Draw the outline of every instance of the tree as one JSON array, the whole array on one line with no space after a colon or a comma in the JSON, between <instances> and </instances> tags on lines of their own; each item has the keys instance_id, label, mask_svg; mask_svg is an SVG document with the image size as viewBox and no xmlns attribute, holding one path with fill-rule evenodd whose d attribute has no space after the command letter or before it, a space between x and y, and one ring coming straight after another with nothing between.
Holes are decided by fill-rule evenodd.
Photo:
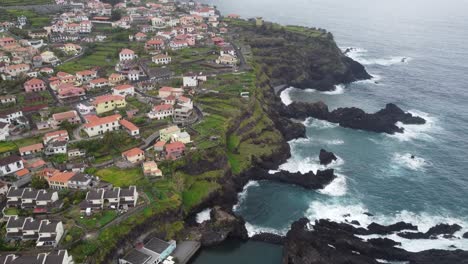
<instances>
[{"instance_id":1,"label":"tree","mask_svg":"<svg viewBox=\"0 0 468 264\"><path fill-rule=\"evenodd\" d=\"M31 186L36 189L45 189L49 187L47 180L43 178L38 176L33 176L31 182Z\"/></svg>"},{"instance_id":2,"label":"tree","mask_svg":"<svg viewBox=\"0 0 468 264\"><path fill-rule=\"evenodd\" d=\"M79 127L80 126L76 124L72 124L66 120L64 121L60 124L60 128L67 131L69 134L73 134L73 131Z\"/></svg>"},{"instance_id":3,"label":"tree","mask_svg":"<svg viewBox=\"0 0 468 264\"><path fill-rule=\"evenodd\" d=\"M111 15L111 21L117 21L121 19L122 15L122 11L117 9L113 9Z\"/></svg>"}]
</instances>

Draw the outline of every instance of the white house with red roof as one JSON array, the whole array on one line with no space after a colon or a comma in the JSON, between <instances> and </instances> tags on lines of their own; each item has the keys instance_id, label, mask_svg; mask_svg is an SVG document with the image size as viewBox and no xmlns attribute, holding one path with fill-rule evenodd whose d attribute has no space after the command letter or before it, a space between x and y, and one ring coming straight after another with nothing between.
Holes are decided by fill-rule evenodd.
<instances>
[{"instance_id":1,"label":"white house with red roof","mask_svg":"<svg viewBox=\"0 0 468 264\"><path fill-rule=\"evenodd\" d=\"M96 78L98 79L94 79L89 82L89 86L92 88L100 88L109 86L109 82L108 79L104 78Z\"/></svg>"},{"instance_id":2,"label":"white house with red roof","mask_svg":"<svg viewBox=\"0 0 468 264\"><path fill-rule=\"evenodd\" d=\"M133 137L139 136L139 129L136 125L129 121L124 119L123 119L119 121L119 122L122 127L130 136L135 136Z\"/></svg>"},{"instance_id":3,"label":"white house with red roof","mask_svg":"<svg viewBox=\"0 0 468 264\"><path fill-rule=\"evenodd\" d=\"M119 54L119 59L122 63L122 61L127 61L132 60L136 58L135 52L133 50L127 49L122 49L120 53Z\"/></svg>"},{"instance_id":4,"label":"white house with red roof","mask_svg":"<svg viewBox=\"0 0 468 264\"><path fill-rule=\"evenodd\" d=\"M107 132L115 131L119 130L121 125L119 121L122 119L121 115L117 114L109 116L103 117L102 118L95 115L89 115L85 116L86 122L87 122L84 126L84 130L88 135L90 137L101 135Z\"/></svg>"},{"instance_id":5,"label":"white house with red roof","mask_svg":"<svg viewBox=\"0 0 468 264\"><path fill-rule=\"evenodd\" d=\"M133 85L127 84L121 84L123 85L119 85L113 88L113 95L127 96L133 96L135 93L135 88Z\"/></svg>"},{"instance_id":6,"label":"white house with red roof","mask_svg":"<svg viewBox=\"0 0 468 264\"><path fill-rule=\"evenodd\" d=\"M34 79L29 80L24 83L24 88L26 92L27 93L34 92L45 91L46 89L46 85L44 81L36 78L32 78Z\"/></svg>"},{"instance_id":7,"label":"white house with red roof","mask_svg":"<svg viewBox=\"0 0 468 264\"><path fill-rule=\"evenodd\" d=\"M169 104L160 104L162 105L158 105L154 106L152 110L147 114L148 118L152 119L156 119L159 120L164 119L168 117L172 117L174 113L174 109L173 105Z\"/></svg>"}]
</instances>

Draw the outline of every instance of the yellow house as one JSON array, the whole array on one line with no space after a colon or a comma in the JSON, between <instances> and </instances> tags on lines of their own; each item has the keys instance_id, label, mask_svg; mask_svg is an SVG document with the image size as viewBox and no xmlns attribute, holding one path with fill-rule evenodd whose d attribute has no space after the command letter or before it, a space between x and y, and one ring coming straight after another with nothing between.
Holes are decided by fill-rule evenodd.
<instances>
[{"instance_id":1,"label":"yellow house","mask_svg":"<svg viewBox=\"0 0 468 264\"><path fill-rule=\"evenodd\" d=\"M175 125L165 128L160 130L160 141L164 141L168 142L172 139L171 138L172 135L180 133L181 131L179 127Z\"/></svg>"},{"instance_id":2,"label":"yellow house","mask_svg":"<svg viewBox=\"0 0 468 264\"><path fill-rule=\"evenodd\" d=\"M70 53L75 53L81 51L81 46L78 45L73 43L66 43L65 45L64 43L63 49L65 52Z\"/></svg>"},{"instance_id":3,"label":"yellow house","mask_svg":"<svg viewBox=\"0 0 468 264\"><path fill-rule=\"evenodd\" d=\"M125 97L118 95L103 95L95 98L96 99L92 102L96 110L96 113L99 114L114 110L118 108L122 108L126 107L126 102Z\"/></svg>"}]
</instances>

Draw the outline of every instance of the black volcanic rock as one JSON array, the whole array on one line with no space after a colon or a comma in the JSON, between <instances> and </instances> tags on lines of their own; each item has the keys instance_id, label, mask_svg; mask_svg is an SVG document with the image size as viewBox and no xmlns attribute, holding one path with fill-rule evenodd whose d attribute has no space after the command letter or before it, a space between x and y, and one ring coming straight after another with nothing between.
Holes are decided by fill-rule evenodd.
<instances>
[{"instance_id":1,"label":"black volcanic rock","mask_svg":"<svg viewBox=\"0 0 468 264\"><path fill-rule=\"evenodd\" d=\"M468 239L468 232L465 232L462 237Z\"/></svg>"},{"instance_id":2,"label":"black volcanic rock","mask_svg":"<svg viewBox=\"0 0 468 264\"><path fill-rule=\"evenodd\" d=\"M293 173L286 171L281 170L281 171L271 174L267 170L259 168L255 168L247 172L245 176L250 179L257 180L270 180L285 183L297 185L303 187L307 189L321 189L333 181L336 177L333 169L322 170L318 170L316 175L312 171L307 173L303 174L299 172Z\"/></svg>"},{"instance_id":3,"label":"black volcanic rock","mask_svg":"<svg viewBox=\"0 0 468 264\"><path fill-rule=\"evenodd\" d=\"M243 240L247 240L248 238L247 230L245 228L245 222L240 218L231 213L224 210L218 207L214 207L211 211L210 215L211 219L205 222L198 227L194 228L193 234L195 234L194 236L198 237L203 246L211 246L216 245L222 242L228 238L233 238Z\"/></svg>"},{"instance_id":4,"label":"black volcanic rock","mask_svg":"<svg viewBox=\"0 0 468 264\"><path fill-rule=\"evenodd\" d=\"M397 234L399 236L408 239L427 239L430 237L426 234L421 232L402 232Z\"/></svg>"},{"instance_id":5,"label":"black volcanic rock","mask_svg":"<svg viewBox=\"0 0 468 264\"><path fill-rule=\"evenodd\" d=\"M371 114L365 112L361 109L355 107L339 108L330 112L327 105L322 102L311 103L297 102L293 102L283 110L283 114L292 118L304 119L308 117L312 117L334 123L338 123L340 126L349 128L389 134L400 133L404 132L404 129L397 126L396 123L400 122L404 124L424 124L425 120L424 119L405 112L394 104L387 104L385 108L375 113Z\"/></svg>"},{"instance_id":6,"label":"black volcanic rock","mask_svg":"<svg viewBox=\"0 0 468 264\"><path fill-rule=\"evenodd\" d=\"M456 232L460 230L461 230L462 227L460 225L456 224L451 224L453 225L447 224L439 224L435 226L430 228L426 233L426 235L430 236L447 235L452 235Z\"/></svg>"},{"instance_id":7,"label":"black volcanic rock","mask_svg":"<svg viewBox=\"0 0 468 264\"><path fill-rule=\"evenodd\" d=\"M418 230L418 227L413 225L409 223L401 222L397 222L397 223L387 226L382 225L375 223L371 223L367 228L371 234L378 234L382 235L400 231L405 230Z\"/></svg>"},{"instance_id":8,"label":"black volcanic rock","mask_svg":"<svg viewBox=\"0 0 468 264\"><path fill-rule=\"evenodd\" d=\"M356 236L362 231L347 224L341 224L325 220L317 220L312 227L307 218L302 218L292 224L291 229L287 234L284 242L283 251L283 264L343 264L347 263L354 264L373 264L380 263L375 260L380 259L392 262L406 262L414 264L445 264L468 263L468 252L460 250L428 250L420 252L409 252L397 247L400 244L388 238L379 238L369 239L366 241ZM415 228L403 223L398 223L389 227L379 227L379 229L388 229Z\"/></svg>"},{"instance_id":9,"label":"black volcanic rock","mask_svg":"<svg viewBox=\"0 0 468 264\"><path fill-rule=\"evenodd\" d=\"M329 152L321 148L319 156L320 164L323 165L327 165L336 160L337 160L337 158L334 154L333 152Z\"/></svg>"},{"instance_id":10,"label":"black volcanic rock","mask_svg":"<svg viewBox=\"0 0 468 264\"><path fill-rule=\"evenodd\" d=\"M268 233L261 233L253 236L249 239L256 241L264 242L272 244L276 244L280 245L284 243L284 241L285 237L279 235Z\"/></svg>"}]
</instances>

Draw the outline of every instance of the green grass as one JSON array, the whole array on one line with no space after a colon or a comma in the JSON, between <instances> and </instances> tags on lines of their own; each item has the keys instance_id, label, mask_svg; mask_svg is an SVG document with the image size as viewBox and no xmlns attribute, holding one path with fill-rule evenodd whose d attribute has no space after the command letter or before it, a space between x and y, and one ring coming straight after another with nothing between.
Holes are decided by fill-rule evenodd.
<instances>
[{"instance_id":1,"label":"green grass","mask_svg":"<svg viewBox=\"0 0 468 264\"><path fill-rule=\"evenodd\" d=\"M19 212L17 208L5 208L4 213L6 215L18 215Z\"/></svg>"},{"instance_id":2,"label":"green grass","mask_svg":"<svg viewBox=\"0 0 468 264\"><path fill-rule=\"evenodd\" d=\"M114 210L105 210L105 211L94 214L93 215L89 217L83 216L83 218L78 218L77 221L79 224L85 227L89 230L92 230L97 229L105 225L110 222L118 216L118 213Z\"/></svg>"},{"instance_id":3,"label":"green grass","mask_svg":"<svg viewBox=\"0 0 468 264\"><path fill-rule=\"evenodd\" d=\"M17 6L34 5L49 4L53 3L53 0L2 0L1 3L2 6Z\"/></svg>"},{"instance_id":4,"label":"green grass","mask_svg":"<svg viewBox=\"0 0 468 264\"><path fill-rule=\"evenodd\" d=\"M211 182L203 180L199 181L196 181L186 190L182 193L182 197L183 205L185 210L188 211L196 205L197 205L212 192L220 188L219 184L215 182Z\"/></svg>"},{"instance_id":5,"label":"green grass","mask_svg":"<svg viewBox=\"0 0 468 264\"><path fill-rule=\"evenodd\" d=\"M66 72L71 73L75 73L78 71L89 69L97 66L103 68L109 72L112 72L116 63L118 62L118 55L122 48L127 48L134 49L139 45L143 45L140 43L116 42L105 42L89 45L86 48L85 55L79 58L65 63L57 67L57 70Z\"/></svg>"},{"instance_id":6,"label":"green grass","mask_svg":"<svg viewBox=\"0 0 468 264\"><path fill-rule=\"evenodd\" d=\"M107 168L101 169L94 174L102 180L112 183L115 187L127 187L131 185L136 185L143 177L142 171L140 167L125 169L121 169L117 167L111 167Z\"/></svg>"},{"instance_id":7,"label":"green grass","mask_svg":"<svg viewBox=\"0 0 468 264\"><path fill-rule=\"evenodd\" d=\"M7 16L11 19L16 19L16 17L23 15L27 17L27 23L33 28L41 28L50 24L50 19L48 16L39 14L31 10L26 10L8 9L10 10L6 10L6 16ZM21 1L15 0L2 0L1 3L2 6L13 5L27 5L23 3L25 2L27 3L33 1L31 0ZM37 4L47 3L52 2L52 0L34 0L34 2L40 2ZM14 3L20 3L18 4L12 4Z\"/></svg>"},{"instance_id":8,"label":"green grass","mask_svg":"<svg viewBox=\"0 0 468 264\"><path fill-rule=\"evenodd\" d=\"M0 153L4 153L8 152L17 151L19 147L22 147L42 142L42 135L37 135L35 136L17 140L11 141L0 141Z\"/></svg>"},{"instance_id":9,"label":"green grass","mask_svg":"<svg viewBox=\"0 0 468 264\"><path fill-rule=\"evenodd\" d=\"M8 141L1 141L0 144L0 153L2 153L14 151L18 149L16 145L16 144L12 143L14 142Z\"/></svg>"}]
</instances>

